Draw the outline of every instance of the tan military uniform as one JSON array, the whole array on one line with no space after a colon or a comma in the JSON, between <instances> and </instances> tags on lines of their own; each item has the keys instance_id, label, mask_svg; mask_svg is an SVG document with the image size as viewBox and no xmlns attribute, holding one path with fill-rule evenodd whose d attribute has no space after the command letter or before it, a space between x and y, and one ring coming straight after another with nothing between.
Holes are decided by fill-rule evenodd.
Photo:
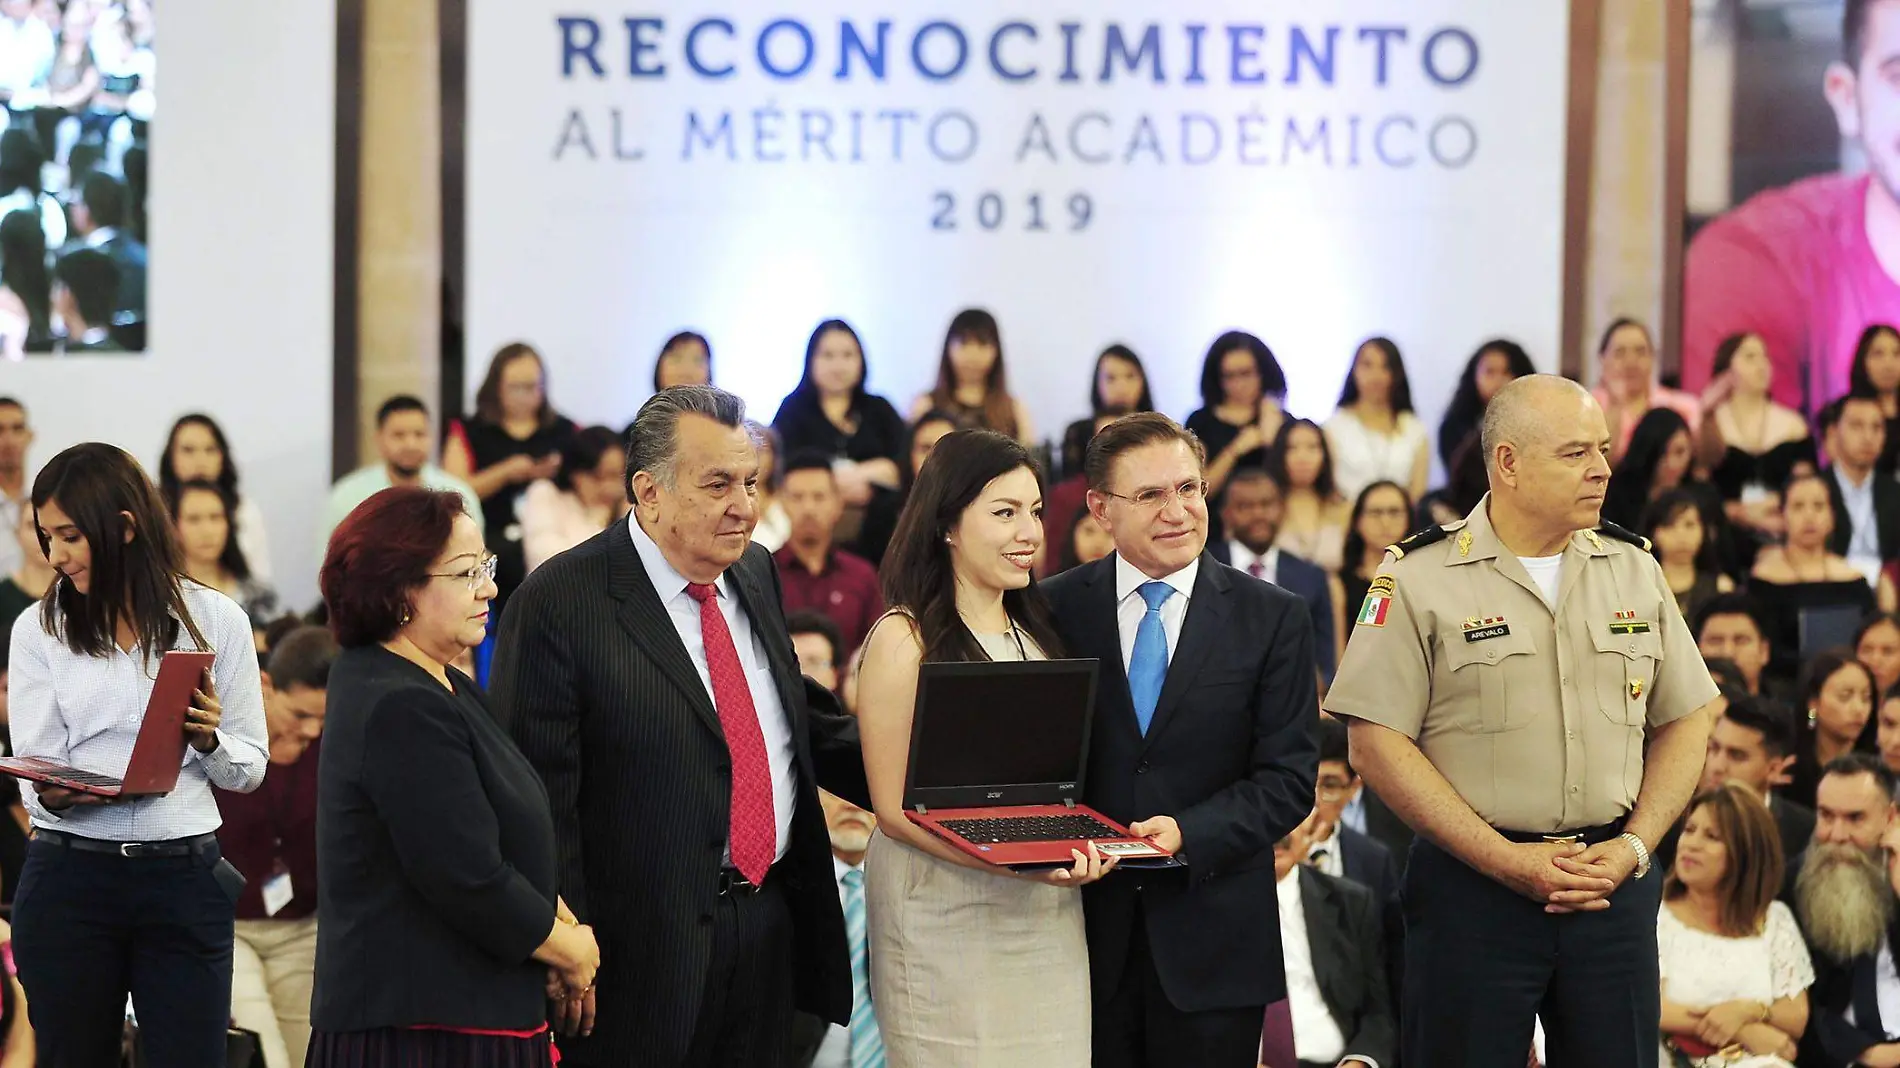
<instances>
[{"instance_id":1,"label":"tan military uniform","mask_svg":"<svg viewBox=\"0 0 1900 1068\"><path fill-rule=\"evenodd\" d=\"M1387 553L1324 703L1326 711L1386 726L1410 737L1479 816L1497 828L1546 834L1607 824L1631 811L1642 783L1645 731L1690 714L1718 695L1657 562L1643 548L1601 531L1578 531L1565 547L1556 609L1551 608L1521 562L1499 539L1488 520L1488 495L1465 520L1445 526L1443 537L1416 536Z\"/></svg>"}]
</instances>

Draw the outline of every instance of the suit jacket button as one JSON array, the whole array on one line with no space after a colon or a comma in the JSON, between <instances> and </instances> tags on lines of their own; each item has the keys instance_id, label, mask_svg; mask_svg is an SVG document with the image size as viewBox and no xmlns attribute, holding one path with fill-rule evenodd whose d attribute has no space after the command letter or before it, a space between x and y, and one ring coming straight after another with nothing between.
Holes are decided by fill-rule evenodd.
<instances>
[{"instance_id":1,"label":"suit jacket button","mask_svg":"<svg viewBox=\"0 0 1900 1068\"><path fill-rule=\"evenodd\" d=\"M1144 760L1144 761L1139 762L1135 770L1137 774L1144 774L1148 772L1150 768L1150 763Z\"/></svg>"}]
</instances>

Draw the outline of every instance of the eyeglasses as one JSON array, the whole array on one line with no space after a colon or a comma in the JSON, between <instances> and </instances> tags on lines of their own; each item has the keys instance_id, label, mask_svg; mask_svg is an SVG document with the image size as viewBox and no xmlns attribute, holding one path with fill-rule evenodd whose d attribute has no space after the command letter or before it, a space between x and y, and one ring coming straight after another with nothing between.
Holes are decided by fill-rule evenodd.
<instances>
[{"instance_id":1,"label":"eyeglasses","mask_svg":"<svg viewBox=\"0 0 1900 1068\"><path fill-rule=\"evenodd\" d=\"M478 590L485 584L494 581L497 571L499 557L493 554L488 554L479 562L466 571L451 573L431 573L430 577L457 578L463 579L471 592Z\"/></svg>"},{"instance_id":2,"label":"eyeglasses","mask_svg":"<svg viewBox=\"0 0 1900 1068\"><path fill-rule=\"evenodd\" d=\"M1335 801L1341 798L1351 789L1352 782L1335 779L1319 779L1316 784L1316 795L1319 800L1329 802Z\"/></svg>"},{"instance_id":3,"label":"eyeglasses","mask_svg":"<svg viewBox=\"0 0 1900 1068\"><path fill-rule=\"evenodd\" d=\"M1173 488L1152 487L1141 490L1131 496L1108 491L1108 496L1124 500L1145 511L1159 511L1177 498L1184 506L1203 501L1206 495L1208 484L1205 480L1197 479L1184 482Z\"/></svg>"}]
</instances>

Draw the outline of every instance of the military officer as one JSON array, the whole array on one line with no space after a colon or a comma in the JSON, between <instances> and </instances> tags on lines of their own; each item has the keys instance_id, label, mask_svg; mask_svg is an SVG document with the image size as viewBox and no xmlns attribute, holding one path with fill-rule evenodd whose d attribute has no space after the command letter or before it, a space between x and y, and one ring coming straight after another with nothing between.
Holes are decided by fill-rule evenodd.
<instances>
[{"instance_id":1,"label":"military officer","mask_svg":"<svg viewBox=\"0 0 1900 1068\"><path fill-rule=\"evenodd\" d=\"M1323 707L1348 721L1352 762L1371 788L1418 833L1404 879L1406 936L1401 1059L1408 1068L1521 1068L1541 1015L1551 1068L1657 1065L1660 1004L1656 925L1663 874L1650 872L1649 851L1675 821L1698 782L1717 692L1645 539L1599 521L1612 444L1603 412L1588 392L1565 378L1533 374L1510 383L1490 401L1481 431L1490 491L1466 520L1423 531L1388 551Z\"/></svg>"}]
</instances>

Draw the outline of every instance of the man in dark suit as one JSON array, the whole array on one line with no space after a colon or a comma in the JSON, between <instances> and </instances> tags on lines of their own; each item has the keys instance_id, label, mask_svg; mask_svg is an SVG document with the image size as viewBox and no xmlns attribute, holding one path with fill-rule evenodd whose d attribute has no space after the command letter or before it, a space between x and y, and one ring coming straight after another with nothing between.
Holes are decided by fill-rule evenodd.
<instances>
[{"instance_id":1,"label":"man in dark suit","mask_svg":"<svg viewBox=\"0 0 1900 1068\"><path fill-rule=\"evenodd\" d=\"M1889 478L1877 477L1873 469L1885 445L1886 422L1879 400L1874 395L1854 393L1838 399L1821 410L1821 422L1828 455L1833 463L1824 476L1834 511L1834 528L1828 543L1828 551L1847 557L1850 561L1878 566L1880 561L1900 556L1900 484Z\"/></svg>"},{"instance_id":2,"label":"man in dark suit","mask_svg":"<svg viewBox=\"0 0 1900 1068\"><path fill-rule=\"evenodd\" d=\"M1274 848L1274 867L1296 1053L1302 1068L1326 1068L1347 1064L1389 1068L1395 1059L1397 1023L1390 991L1381 905L1367 889L1351 880L1336 878L1297 862L1309 849L1319 821L1317 812Z\"/></svg>"},{"instance_id":3,"label":"man in dark suit","mask_svg":"<svg viewBox=\"0 0 1900 1068\"><path fill-rule=\"evenodd\" d=\"M1285 996L1279 925L1261 906L1274 895L1272 846L1304 820L1313 805L1316 756L1313 630L1298 596L1219 563L1206 554L1205 453L1197 439L1163 415L1142 412L1116 420L1090 440L1085 463L1090 511L1115 540L1116 553L1045 582L1067 652L1102 662L1085 789L1086 802L1179 855L1183 868L1123 871L1083 889L1094 1004L1093 1063L1100 1068L1237 1068L1255 1065L1266 1005Z\"/></svg>"},{"instance_id":4,"label":"man in dark suit","mask_svg":"<svg viewBox=\"0 0 1900 1068\"><path fill-rule=\"evenodd\" d=\"M1335 668L1335 638L1333 603L1328 574L1318 566L1274 546L1284 514L1283 490L1270 474L1256 467L1241 467L1229 477L1222 500L1221 519L1227 538L1209 543L1208 552L1216 560L1295 593L1306 602L1314 633L1314 656L1323 677L1330 682Z\"/></svg>"},{"instance_id":5,"label":"man in dark suit","mask_svg":"<svg viewBox=\"0 0 1900 1068\"><path fill-rule=\"evenodd\" d=\"M1730 783L1742 787L1763 801L1775 819L1785 858L1798 858L1809 845L1816 822L1814 811L1775 792L1772 785L1782 780L1795 760L1796 727L1790 713L1776 700L1727 691L1728 702L1712 728L1698 795ZM1654 856L1667 872L1672 866L1685 814L1659 844Z\"/></svg>"},{"instance_id":6,"label":"man in dark suit","mask_svg":"<svg viewBox=\"0 0 1900 1068\"><path fill-rule=\"evenodd\" d=\"M81 188L81 198L71 208L75 239L61 250L61 254L82 247L98 249L112 259L119 272L113 321L141 322L145 319L146 301L147 250L125 226L127 192L125 184L111 174L96 170L87 176Z\"/></svg>"},{"instance_id":7,"label":"man in dark suit","mask_svg":"<svg viewBox=\"0 0 1900 1068\"><path fill-rule=\"evenodd\" d=\"M105 252L89 248L80 248L62 255L56 262L54 272L53 306L67 330L61 346L64 353L116 353L126 351L111 335L113 305L119 281L119 269Z\"/></svg>"},{"instance_id":8,"label":"man in dark suit","mask_svg":"<svg viewBox=\"0 0 1900 1068\"><path fill-rule=\"evenodd\" d=\"M1393 906L1392 920L1397 924L1398 868L1390 848L1383 842L1344 824L1343 808L1363 790L1363 782L1351 768L1346 727L1338 720L1327 717L1319 721L1319 752L1315 813L1306 860L1327 874L1352 880L1372 891L1382 907Z\"/></svg>"},{"instance_id":9,"label":"man in dark suit","mask_svg":"<svg viewBox=\"0 0 1900 1068\"><path fill-rule=\"evenodd\" d=\"M630 435L627 464L630 516L536 570L513 598L501 626L492 690L499 713L547 783L558 838L562 895L599 938L598 1025L590 1037L562 1044L569 1065L765 1068L784 1064L794 1008L837 1023L850 1020L852 975L819 785L863 805L868 803L855 729L826 691L801 677L780 606L780 587L769 554L748 540L757 515L758 454L743 425L743 401L713 387L685 386L660 391L642 407Z\"/></svg>"}]
</instances>

